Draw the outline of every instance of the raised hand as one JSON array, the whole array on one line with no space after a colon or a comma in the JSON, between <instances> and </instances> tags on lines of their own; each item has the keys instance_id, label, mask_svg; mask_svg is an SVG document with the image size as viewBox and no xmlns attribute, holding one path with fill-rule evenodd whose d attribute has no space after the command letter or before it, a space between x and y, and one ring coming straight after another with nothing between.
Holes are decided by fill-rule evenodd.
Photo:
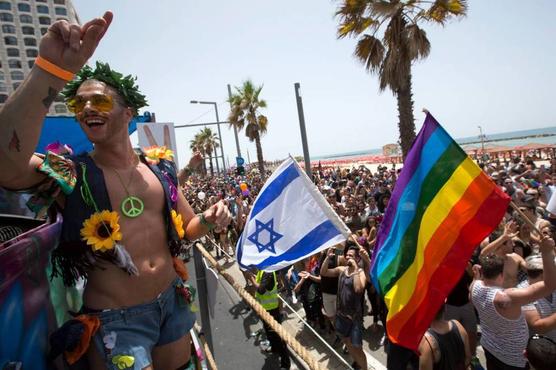
<instances>
[{"instance_id":1,"label":"raised hand","mask_svg":"<svg viewBox=\"0 0 556 370\"><path fill-rule=\"evenodd\" d=\"M506 238L511 239L519 235L519 226L517 222L513 220L512 220L504 226L504 234L508 237Z\"/></svg>"},{"instance_id":2,"label":"raised hand","mask_svg":"<svg viewBox=\"0 0 556 370\"><path fill-rule=\"evenodd\" d=\"M543 236L542 240L540 242L540 249L541 253L549 253L552 251L554 251L555 243L555 242L551 237L547 236Z\"/></svg>"},{"instance_id":3,"label":"raised hand","mask_svg":"<svg viewBox=\"0 0 556 370\"><path fill-rule=\"evenodd\" d=\"M96 18L88 22L81 26L77 24L71 24L65 20L61 20L54 23L49 27L47 32L42 38L39 45L39 55L48 61L66 70L73 72L78 72L81 68L93 54L100 41L109 27L113 17L112 12L108 11L100 18Z\"/></svg>"},{"instance_id":4,"label":"raised hand","mask_svg":"<svg viewBox=\"0 0 556 370\"><path fill-rule=\"evenodd\" d=\"M200 152L199 151L195 151L190 159L188 166L191 169L196 169L202 166L203 160L203 158Z\"/></svg>"},{"instance_id":5,"label":"raised hand","mask_svg":"<svg viewBox=\"0 0 556 370\"><path fill-rule=\"evenodd\" d=\"M213 205L207 210L204 213L205 219L216 226L216 231L222 230L227 227L231 220L231 214L228 208L226 200L221 200Z\"/></svg>"},{"instance_id":6,"label":"raised hand","mask_svg":"<svg viewBox=\"0 0 556 370\"><path fill-rule=\"evenodd\" d=\"M366 266L370 266L370 258L366 250L361 248L359 252L361 258L363 262Z\"/></svg>"}]
</instances>

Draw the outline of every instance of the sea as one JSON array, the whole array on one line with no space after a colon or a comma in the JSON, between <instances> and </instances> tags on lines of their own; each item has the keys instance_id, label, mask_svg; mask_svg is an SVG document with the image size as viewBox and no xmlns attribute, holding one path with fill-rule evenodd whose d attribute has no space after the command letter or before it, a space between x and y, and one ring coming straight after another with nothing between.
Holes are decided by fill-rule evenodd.
<instances>
[{"instance_id":1,"label":"sea","mask_svg":"<svg viewBox=\"0 0 556 370\"><path fill-rule=\"evenodd\" d=\"M550 127L491 134L485 134L482 141L480 135L456 139L456 142L465 148L470 147L475 147L479 148L484 142L485 148L496 146L513 147L525 145L533 143L540 144L556 144L556 127ZM348 152L315 156L310 159L315 160L323 160L338 159L367 156L370 155L382 155L382 148L371 149Z\"/></svg>"}]
</instances>

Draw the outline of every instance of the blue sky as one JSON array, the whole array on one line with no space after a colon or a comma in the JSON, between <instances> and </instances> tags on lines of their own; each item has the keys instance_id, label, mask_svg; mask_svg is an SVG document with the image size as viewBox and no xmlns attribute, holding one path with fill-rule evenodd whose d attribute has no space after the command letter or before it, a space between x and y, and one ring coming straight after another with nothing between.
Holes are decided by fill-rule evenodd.
<instances>
[{"instance_id":1,"label":"blue sky","mask_svg":"<svg viewBox=\"0 0 556 370\"><path fill-rule=\"evenodd\" d=\"M356 41L352 39L337 40L334 13L338 2L326 0L303 0L263 1L247 0L221 1L73 0L82 23L110 8L114 13L114 22L91 60L108 61L113 68L135 75L150 104L147 110L156 113L157 121L181 124L215 121L213 106L188 104L190 100L218 101L221 121L228 117L227 84L239 86L247 77L264 86L261 96L268 102L269 131L262 141L265 159L284 159L288 154L301 155L302 151L294 88L294 82L300 82L311 156L377 148L398 139L396 99L389 91L379 93L377 76L369 75L352 55ZM445 27L425 25L432 48L429 58L413 65L413 86L416 123L418 130L423 122L422 107L427 108L455 138L479 135L479 124L486 134L556 125L554 90L556 83L556 23L552 17L556 12L556 2L548 0L526 2L495 0L470 0L468 17L448 23ZM186 163L190 139L200 128L176 130L180 163ZM234 162L235 146L232 131L223 125L222 132L225 156ZM252 161L256 158L255 147L240 133L240 144L244 158L248 149Z\"/></svg>"}]
</instances>

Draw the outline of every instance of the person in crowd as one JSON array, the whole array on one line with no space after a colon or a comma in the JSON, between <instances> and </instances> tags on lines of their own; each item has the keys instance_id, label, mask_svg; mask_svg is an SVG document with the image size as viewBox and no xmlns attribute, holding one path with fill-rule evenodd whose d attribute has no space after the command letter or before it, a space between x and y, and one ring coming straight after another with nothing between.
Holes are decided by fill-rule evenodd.
<instances>
[{"instance_id":1,"label":"person in crowd","mask_svg":"<svg viewBox=\"0 0 556 370\"><path fill-rule=\"evenodd\" d=\"M467 369L470 363L471 355L467 333L463 326L456 320L446 320L443 318L445 305L443 305L434 318L429 328L425 333L419 345L418 350L420 352L419 365L419 370L463 370Z\"/></svg>"},{"instance_id":2,"label":"person in crowd","mask_svg":"<svg viewBox=\"0 0 556 370\"><path fill-rule=\"evenodd\" d=\"M556 289L549 294L540 298L531 304L524 306L523 310L529 329L530 334L542 334L556 341ZM526 260L527 280L518 286L524 288L538 282L543 281L543 259L538 255L531 255Z\"/></svg>"},{"instance_id":3,"label":"person in crowd","mask_svg":"<svg viewBox=\"0 0 556 370\"><path fill-rule=\"evenodd\" d=\"M472 265L470 260L466 269L462 274L460 279L448 296L444 308L444 319L448 321L453 320L457 320L464 328L468 338L469 346L471 357L471 362L474 367L479 367L479 361L476 355L478 324L474 308L469 297L469 286L473 280L472 273Z\"/></svg>"},{"instance_id":4,"label":"person in crowd","mask_svg":"<svg viewBox=\"0 0 556 370\"><path fill-rule=\"evenodd\" d=\"M544 270L544 279L525 288L503 288L504 281L503 272L505 265L505 258L494 254L480 256L480 264L474 267L474 279L470 287L472 303L478 312L482 329L481 344L485 352L487 369L526 369L526 360L521 355L527 343L528 333L527 324L521 307L553 292L556 287L556 267L554 263L554 241L550 238L546 237L541 240L541 248Z\"/></svg>"},{"instance_id":5,"label":"person in crowd","mask_svg":"<svg viewBox=\"0 0 556 370\"><path fill-rule=\"evenodd\" d=\"M74 285L81 277L86 279L82 313L97 330L93 330L92 345L86 343L65 359L69 361L87 361L91 369L102 369L114 366L112 358L124 356L137 368L185 369L190 367L190 331L195 317L190 311L191 291L186 283L187 272L180 256L186 238L193 241L213 228L224 228L231 218L225 204L220 202L197 216L181 193L177 192L177 174L169 152L160 148L138 153L133 149L128 133L128 124L146 102L131 76L124 77L103 63L97 63L96 68L83 67L108 29L113 17L112 12L105 12L104 16L79 25L61 19L50 26L40 42L38 58L26 79L0 110L0 186L14 190L26 189L35 194L28 204L39 214L52 205L62 212L64 221L60 243L52 255L53 275L62 276L66 286ZM50 152L42 157L33 153L37 145L43 120L50 106L62 89L68 105L88 139L94 144L94 151L75 156L63 156ZM69 324L84 325L78 320ZM162 304L168 309L159 310Z\"/></svg>"},{"instance_id":6,"label":"person in crowd","mask_svg":"<svg viewBox=\"0 0 556 370\"><path fill-rule=\"evenodd\" d=\"M364 352L362 348L364 289L367 281L367 276L370 266L370 262L368 254L353 242L349 240L346 244L346 258L347 266L338 266L332 269L328 268L330 259L334 258L335 254L333 250L329 250L322 267L321 272L323 276L333 277L337 276L339 278L338 285L338 294L335 322L335 327L336 331L346 346L350 354L355 360L354 364L355 368L363 369L367 369L367 360Z\"/></svg>"},{"instance_id":7,"label":"person in crowd","mask_svg":"<svg viewBox=\"0 0 556 370\"><path fill-rule=\"evenodd\" d=\"M321 279L321 288L324 313L329 322L330 332L334 332L334 324L336 313L336 307L338 287L338 276L326 276L322 275L324 261L327 260L328 264L327 269L330 270L345 264L345 260L343 256L343 250L344 246L340 244L330 248L327 252L322 254L319 262ZM335 345L339 343L340 339L336 334ZM327 256L333 253L333 256L327 259Z\"/></svg>"},{"instance_id":8,"label":"person in crowd","mask_svg":"<svg viewBox=\"0 0 556 370\"><path fill-rule=\"evenodd\" d=\"M298 273L299 281L294 288L294 291L301 301L305 312L306 319L310 326L323 332L325 328L324 316L322 312L322 303L320 267L318 261L320 256L318 253L304 260L304 269Z\"/></svg>"},{"instance_id":9,"label":"person in crowd","mask_svg":"<svg viewBox=\"0 0 556 370\"><path fill-rule=\"evenodd\" d=\"M261 305L278 323L282 322L280 311L280 307L278 295L278 280L275 272L270 272L258 271L252 282L256 290L255 297ZM283 340L264 320L263 325L267 338L270 343L272 352L278 354L280 357L280 363L281 369L290 369L291 365L291 360L288 352L286 343Z\"/></svg>"}]
</instances>

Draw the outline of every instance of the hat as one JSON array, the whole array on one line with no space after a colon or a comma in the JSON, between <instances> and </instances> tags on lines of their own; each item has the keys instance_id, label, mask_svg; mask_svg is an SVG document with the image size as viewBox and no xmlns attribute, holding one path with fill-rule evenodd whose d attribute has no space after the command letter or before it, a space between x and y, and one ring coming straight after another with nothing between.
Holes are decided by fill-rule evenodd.
<instances>
[{"instance_id":1,"label":"hat","mask_svg":"<svg viewBox=\"0 0 556 370\"><path fill-rule=\"evenodd\" d=\"M532 256L529 256L525 259L526 263L526 269L529 270L543 270L543 261L541 255L530 255Z\"/></svg>"},{"instance_id":2,"label":"hat","mask_svg":"<svg viewBox=\"0 0 556 370\"><path fill-rule=\"evenodd\" d=\"M492 178L497 178L499 177L499 173L495 171L495 173L494 171L491 175Z\"/></svg>"},{"instance_id":3,"label":"hat","mask_svg":"<svg viewBox=\"0 0 556 370\"><path fill-rule=\"evenodd\" d=\"M525 206L534 207L535 207L535 198L533 195L529 194L528 194L521 199L522 203L524 203Z\"/></svg>"}]
</instances>

